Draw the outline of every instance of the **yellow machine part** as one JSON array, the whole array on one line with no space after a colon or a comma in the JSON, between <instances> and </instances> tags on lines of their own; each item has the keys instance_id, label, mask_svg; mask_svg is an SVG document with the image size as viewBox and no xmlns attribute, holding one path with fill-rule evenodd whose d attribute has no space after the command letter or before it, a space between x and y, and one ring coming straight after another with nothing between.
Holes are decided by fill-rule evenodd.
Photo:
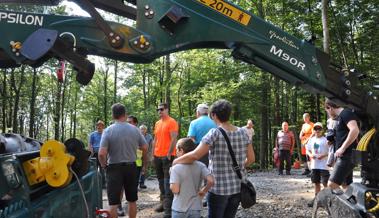
<instances>
[{"instance_id":1,"label":"yellow machine part","mask_svg":"<svg viewBox=\"0 0 379 218\"><path fill-rule=\"evenodd\" d=\"M53 187L61 187L66 185L70 182L72 178L72 173L68 170L76 158L66 152L66 148L64 144L55 140L47 140L42 146L40 150L40 157L30 160L24 162L23 165L25 171L27 175L29 184L32 185L46 180L49 185Z\"/></svg>"},{"instance_id":2,"label":"yellow machine part","mask_svg":"<svg viewBox=\"0 0 379 218\"><path fill-rule=\"evenodd\" d=\"M45 177L39 167L39 157L23 162L23 167L26 174L29 185L33 185L45 181Z\"/></svg>"}]
</instances>

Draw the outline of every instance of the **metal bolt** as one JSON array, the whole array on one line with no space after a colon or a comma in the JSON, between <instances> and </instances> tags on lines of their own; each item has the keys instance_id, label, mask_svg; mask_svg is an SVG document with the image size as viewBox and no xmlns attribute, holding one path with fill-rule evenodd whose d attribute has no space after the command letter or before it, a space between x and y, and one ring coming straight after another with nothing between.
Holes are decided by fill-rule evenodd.
<instances>
[{"instance_id":1,"label":"metal bolt","mask_svg":"<svg viewBox=\"0 0 379 218\"><path fill-rule=\"evenodd\" d=\"M350 95L351 93L351 92L348 88L346 91L345 89L345 94Z\"/></svg>"},{"instance_id":2,"label":"metal bolt","mask_svg":"<svg viewBox=\"0 0 379 218\"><path fill-rule=\"evenodd\" d=\"M313 64L317 64L318 62L316 58L314 57L312 57L312 62Z\"/></svg>"},{"instance_id":3,"label":"metal bolt","mask_svg":"<svg viewBox=\"0 0 379 218\"><path fill-rule=\"evenodd\" d=\"M145 5L145 10L148 10L150 8L149 5Z\"/></svg>"},{"instance_id":4,"label":"metal bolt","mask_svg":"<svg viewBox=\"0 0 379 218\"><path fill-rule=\"evenodd\" d=\"M149 16L149 12L145 12L145 16L148 17Z\"/></svg>"},{"instance_id":5,"label":"metal bolt","mask_svg":"<svg viewBox=\"0 0 379 218\"><path fill-rule=\"evenodd\" d=\"M346 80L345 83L348 87L349 86L351 85L351 82L348 80Z\"/></svg>"},{"instance_id":6,"label":"metal bolt","mask_svg":"<svg viewBox=\"0 0 379 218\"><path fill-rule=\"evenodd\" d=\"M10 45L13 45L15 42L14 41L10 41Z\"/></svg>"},{"instance_id":7,"label":"metal bolt","mask_svg":"<svg viewBox=\"0 0 379 218\"><path fill-rule=\"evenodd\" d=\"M163 25L161 25L161 28L165 29L165 26Z\"/></svg>"},{"instance_id":8,"label":"metal bolt","mask_svg":"<svg viewBox=\"0 0 379 218\"><path fill-rule=\"evenodd\" d=\"M14 48L13 47L12 52L16 52L16 49Z\"/></svg>"},{"instance_id":9,"label":"metal bolt","mask_svg":"<svg viewBox=\"0 0 379 218\"><path fill-rule=\"evenodd\" d=\"M140 48L143 49L144 47L143 43L142 45L141 43Z\"/></svg>"},{"instance_id":10,"label":"metal bolt","mask_svg":"<svg viewBox=\"0 0 379 218\"><path fill-rule=\"evenodd\" d=\"M136 39L133 43L135 44L133 45L137 45L138 43L138 41Z\"/></svg>"},{"instance_id":11,"label":"metal bolt","mask_svg":"<svg viewBox=\"0 0 379 218\"><path fill-rule=\"evenodd\" d=\"M116 40L120 40L120 36L116 36Z\"/></svg>"},{"instance_id":12,"label":"metal bolt","mask_svg":"<svg viewBox=\"0 0 379 218\"><path fill-rule=\"evenodd\" d=\"M347 77L349 76L349 71L348 70L344 70L344 76Z\"/></svg>"},{"instance_id":13,"label":"metal bolt","mask_svg":"<svg viewBox=\"0 0 379 218\"><path fill-rule=\"evenodd\" d=\"M316 74L316 77L319 81L321 79L321 75L318 71Z\"/></svg>"},{"instance_id":14,"label":"metal bolt","mask_svg":"<svg viewBox=\"0 0 379 218\"><path fill-rule=\"evenodd\" d=\"M373 99L376 100L377 100L377 96L373 96Z\"/></svg>"},{"instance_id":15,"label":"metal bolt","mask_svg":"<svg viewBox=\"0 0 379 218\"><path fill-rule=\"evenodd\" d=\"M147 46L151 45L150 44L148 41L144 44Z\"/></svg>"},{"instance_id":16,"label":"metal bolt","mask_svg":"<svg viewBox=\"0 0 379 218\"><path fill-rule=\"evenodd\" d=\"M111 32L110 31L109 36L113 37L115 35L113 34L115 33Z\"/></svg>"},{"instance_id":17,"label":"metal bolt","mask_svg":"<svg viewBox=\"0 0 379 218\"><path fill-rule=\"evenodd\" d=\"M116 40L114 39L113 38L111 42L113 43L116 43Z\"/></svg>"},{"instance_id":18,"label":"metal bolt","mask_svg":"<svg viewBox=\"0 0 379 218\"><path fill-rule=\"evenodd\" d=\"M18 52L17 51L15 55L18 56L21 54Z\"/></svg>"},{"instance_id":19,"label":"metal bolt","mask_svg":"<svg viewBox=\"0 0 379 218\"><path fill-rule=\"evenodd\" d=\"M149 12L150 15L153 15L154 13L153 9L152 11L151 9Z\"/></svg>"}]
</instances>

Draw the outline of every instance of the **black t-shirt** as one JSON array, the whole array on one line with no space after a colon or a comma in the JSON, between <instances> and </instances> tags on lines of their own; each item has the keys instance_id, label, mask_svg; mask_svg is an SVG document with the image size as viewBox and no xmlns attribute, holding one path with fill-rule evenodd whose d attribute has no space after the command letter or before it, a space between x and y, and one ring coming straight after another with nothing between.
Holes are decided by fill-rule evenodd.
<instances>
[{"instance_id":1,"label":"black t-shirt","mask_svg":"<svg viewBox=\"0 0 379 218\"><path fill-rule=\"evenodd\" d=\"M356 120L358 122L359 119L355 113L354 113L349 109L343 109L343 110L339 115L337 119L338 122L336 128L336 139L335 137L336 143L336 150L341 147L343 143L346 139L348 135L349 131L349 128L347 127L347 123L352 120ZM356 148L357 144L357 140L354 140L352 144L345 150L344 155L345 156L347 156L352 154L352 150Z\"/></svg>"}]
</instances>

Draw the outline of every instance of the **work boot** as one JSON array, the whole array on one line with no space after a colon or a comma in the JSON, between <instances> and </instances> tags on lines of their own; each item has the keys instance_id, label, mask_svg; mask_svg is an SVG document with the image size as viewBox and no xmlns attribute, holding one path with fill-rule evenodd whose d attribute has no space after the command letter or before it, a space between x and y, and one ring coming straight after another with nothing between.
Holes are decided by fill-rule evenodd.
<instances>
[{"instance_id":1,"label":"work boot","mask_svg":"<svg viewBox=\"0 0 379 218\"><path fill-rule=\"evenodd\" d=\"M161 201L160 204L153 210L156 212L160 213L164 211L163 203Z\"/></svg>"},{"instance_id":2,"label":"work boot","mask_svg":"<svg viewBox=\"0 0 379 218\"><path fill-rule=\"evenodd\" d=\"M300 175L309 175L310 174L310 170L309 169L305 169L303 173Z\"/></svg>"}]
</instances>

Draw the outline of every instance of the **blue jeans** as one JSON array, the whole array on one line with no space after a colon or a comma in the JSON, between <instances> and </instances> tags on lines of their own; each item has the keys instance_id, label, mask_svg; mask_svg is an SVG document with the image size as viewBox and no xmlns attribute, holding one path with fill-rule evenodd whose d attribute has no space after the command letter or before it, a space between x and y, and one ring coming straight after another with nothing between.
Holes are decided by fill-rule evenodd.
<instances>
[{"instance_id":1,"label":"blue jeans","mask_svg":"<svg viewBox=\"0 0 379 218\"><path fill-rule=\"evenodd\" d=\"M231 195L217 195L213 193L209 192L208 193L208 218L231 218L235 217L241 198L240 193L235 194Z\"/></svg>"},{"instance_id":2,"label":"blue jeans","mask_svg":"<svg viewBox=\"0 0 379 218\"><path fill-rule=\"evenodd\" d=\"M201 211L199 210L189 210L186 212L180 212L172 210L172 218L200 218L201 216Z\"/></svg>"}]
</instances>

